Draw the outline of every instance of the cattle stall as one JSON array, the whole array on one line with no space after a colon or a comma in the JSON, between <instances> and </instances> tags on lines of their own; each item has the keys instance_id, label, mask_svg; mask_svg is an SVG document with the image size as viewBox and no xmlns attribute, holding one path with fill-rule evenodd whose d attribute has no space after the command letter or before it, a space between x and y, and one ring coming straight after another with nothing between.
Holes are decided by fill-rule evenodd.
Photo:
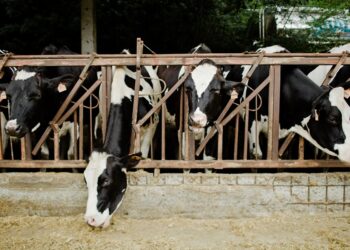
<instances>
[{"instance_id":1,"label":"cattle stall","mask_svg":"<svg viewBox=\"0 0 350 250\"><path fill-rule=\"evenodd\" d=\"M155 173L162 169L189 169L193 168L206 169L249 169L328 168L349 168L349 163L339 161L325 155L322 159L304 159L304 139L291 132L284 140L278 140L279 122L279 98L280 84L281 65L334 65L325 81L328 81L338 71L341 65L349 64L350 60L346 53L338 54L279 53L273 54L266 53L198 54L144 54L143 40L138 40L136 54L122 55L34 55L28 56L7 54L1 58L0 70L5 67L40 66L84 66L78 81L50 124L35 145L31 145L29 134L21 138L20 159L8 159L4 159L3 150L0 150L1 168L84 168L86 164L86 157L96 145L91 144L84 148L86 137L93 143L94 129L91 125L94 117L89 117L89 131L85 134L79 124L83 124L83 109L99 108L100 112L101 138L105 138L109 105L113 66L136 66L135 97L132 122L133 132L131 136L134 143L129 152L135 152L140 150L141 128L146 121L159 119L159 132L156 137L160 138L156 146L151 145L152 149L148 157L138 165L138 169L154 169ZM231 98L211 128L205 135L199 143L195 143L194 134L188 129L188 102L182 85L192 68L203 59L211 59L218 65L252 65L242 82L247 82L259 65L269 65L270 73L263 83L241 102ZM144 65L183 65L187 67L185 73L171 89L163 89L162 98L144 117L137 117L138 95L141 76L140 67ZM257 159L249 155L248 142L248 119L239 125L239 118L243 111L257 112L259 104L259 93L264 88L268 88L269 93L268 110L268 135L265 141L265 151L263 159ZM176 90L180 92L180 107L179 128L176 132L178 137L178 143L167 142L167 134L168 130L166 102ZM74 125L74 160L59 159L59 137L60 127L69 117L73 117ZM101 76L82 96L71 105L74 96L86 77L86 70L91 66L101 67ZM53 131L54 155L52 160L31 160L33 155L38 154L41 146ZM215 142L216 160L204 161L198 158L215 134ZM223 159L223 138L228 136L224 133L224 129L230 122L235 124L230 132L233 142L229 144L232 151ZM293 139L298 142L298 153L297 158L289 159L283 159L283 155ZM167 159L166 151L177 151L176 159ZM99 86L101 98L91 95ZM92 103L93 98L98 99L98 105ZM168 149L177 144L178 149ZM239 157L237 151L242 151Z\"/></svg>"},{"instance_id":2,"label":"cattle stall","mask_svg":"<svg viewBox=\"0 0 350 250\"><path fill-rule=\"evenodd\" d=\"M0 71L6 67L41 66L66 66L83 67L80 77L43 134L35 140L28 134L21 139L7 138L2 120L0 134L0 199L0 248L17 250L19 246L31 248L48 248L52 249L102 247L106 249L125 248L175 249L192 248L196 249L269 248L296 248L319 249L325 246L336 249L349 247L350 175L348 168L350 164L322 153L296 132L292 132L279 140L279 124L281 80L281 67L287 65L334 65L324 83L328 84L330 78L344 65L350 65L349 54L268 53L190 54L147 54L142 39L137 39L136 54L90 55L19 55L6 54L0 58ZM141 151L143 124L158 124L146 159L141 160L135 170L127 173L128 190L111 226L106 230L92 229L84 223L82 214L86 206L87 196L86 184L80 172L87 167L87 159L94 147L99 147L107 134L108 115L112 98L111 87L116 66L135 68L135 100L132 104L132 126L130 153ZM269 67L269 72L257 88L249 90L243 99L231 94L212 126L199 140L188 125L190 107L184 82L194 69L201 60L211 59L224 70L227 65L251 65L241 81L245 85L261 65ZM138 115L138 100L146 95L142 92L142 80L153 80L142 75L143 65L157 67L164 65L184 65L184 73L171 88L165 88L165 82L161 81L160 99L142 117ZM267 138L253 138L261 147L263 154L260 158L249 148L249 119L257 121L262 102L264 89L268 94ZM67 121L73 121L73 159L62 158L62 125ZM101 67L100 77L78 97L77 92L84 85L87 69L92 66ZM179 120L168 115L167 105L174 94L179 96ZM51 159L43 159L39 157L42 145L49 140L53 146ZM203 154L209 146L216 159L204 159ZM6 95L1 94L2 110L5 114L1 119L6 119ZM99 109L98 126L92 125L96 117L92 116L94 109Z\"/></svg>"}]
</instances>

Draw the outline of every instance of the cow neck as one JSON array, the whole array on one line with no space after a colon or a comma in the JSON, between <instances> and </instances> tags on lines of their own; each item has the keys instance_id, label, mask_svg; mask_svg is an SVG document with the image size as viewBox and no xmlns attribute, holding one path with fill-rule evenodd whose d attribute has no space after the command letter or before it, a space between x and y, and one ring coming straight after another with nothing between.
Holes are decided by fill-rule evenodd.
<instances>
[{"instance_id":1,"label":"cow neck","mask_svg":"<svg viewBox=\"0 0 350 250\"><path fill-rule=\"evenodd\" d=\"M281 75L285 79L282 79L283 85L281 86L283 94L281 97L281 114L284 115L289 116L294 124L299 123L300 124L302 120L311 114L312 104L319 96L323 94L323 90L313 82L303 73L298 68L294 68L289 71L285 72L282 71ZM289 111L293 109L295 117L291 117L293 114ZM282 109L289 108L288 112Z\"/></svg>"},{"instance_id":2,"label":"cow neck","mask_svg":"<svg viewBox=\"0 0 350 250\"><path fill-rule=\"evenodd\" d=\"M112 104L111 102L107 126L107 130L106 137L103 148L108 152L106 153L112 154L116 156L123 156L128 154L130 146L131 125L132 103L128 98L124 98L121 104Z\"/></svg>"}]
</instances>

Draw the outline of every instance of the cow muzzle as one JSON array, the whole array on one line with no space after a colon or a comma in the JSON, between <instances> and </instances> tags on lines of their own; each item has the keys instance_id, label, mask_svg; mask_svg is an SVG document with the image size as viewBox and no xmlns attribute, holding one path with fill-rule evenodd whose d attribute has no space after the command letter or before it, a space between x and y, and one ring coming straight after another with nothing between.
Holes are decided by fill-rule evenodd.
<instances>
[{"instance_id":1,"label":"cow muzzle","mask_svg":"<svg viewBox=\"0 0 350 250\"><path fill-rule=\"evenodd\" d=\"M23 129L23 127L17 123L17 119L13 119L15 120L10 120L6 123L5 128L5 132L11 136L18 137L18 138L23 137L26 133L25 129Z\"/></svg>"},{"instance_id":2,"label":"cow muzzle","mask_svg":"<svg viewBox=\"0 0 350 250\"><path fill-rule=\"evenodd\" d=\"M195 133L202 133L205 127L207 126L208 122L207 117L204 113L200 112L200 113L195 112L194 114L189 116L189 129Z\"/></svg>"},{"instance_id":3,"label":"cow muzzle","mask_svg":"<svg viewBox=\"0 0 350 250\"><path fill-rule=\"evenodd\" d=\"M100 218L93 216L84 216L85 221L90 227L97 228L105 228L109 226L110 224L110 218L108 217L104 220L101 221Z\"/></svg>"}]
</instances>

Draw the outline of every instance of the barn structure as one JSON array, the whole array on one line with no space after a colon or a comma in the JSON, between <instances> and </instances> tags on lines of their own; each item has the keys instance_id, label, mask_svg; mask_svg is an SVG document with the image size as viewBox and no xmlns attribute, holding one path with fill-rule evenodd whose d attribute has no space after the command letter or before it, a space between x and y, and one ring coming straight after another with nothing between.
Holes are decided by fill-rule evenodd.
<instances>
[{"instance_id":1,"label":"barn structure","mask_svg":"<svg viewBox=\"0 0 350 250\"><path fill-rule=\"evenodd\" d=\"M196 144L192 132L188 129L186 112L188 108L186 95L181 95L182 125L179 135L184 143L178 144L180 154L177 159L167 159L167 149L173 150L172 144L168 142L165 103L177 88L181 89L185 77L181 78L144 117L136 117L132 124L134 143L132 151L138 151L140 147L140 128L144 122L155 117L155 114L164 114L159 122L161 142L157 152L150 154L149 159L142 160L135 171L128 174L130 187L120 213L125 213L133 217L160 217L177 214L193 217L224 218L228 217L255 216L272 213L276 211L299 211L311 213L329 211L348 211L350 202L349 163L340 161L332 157L304 159L304 149L305 143L302 137L292 133L283 141L278 141L279 115L280 65L320 64L325 65L335 65L329 75L335 74L341 65L350 65L350 58L341 54L329 54L285 53L277 54L261 53L245 54L241 53L223 54L144 54L144 42L137 38L136 54L116 55L101 55L93 53L89 55L33 55L27 56L7 54L1 58L0 70L5 67L34 66L85 66L80 78L76 84L77 88L84 80L84 71L90 66L101 66L102 72L101 78L71 107L67 108L74 95L73 90L38 143L31 148L25 136L21 141L21 159L5 159L1 150L0 196L2 203L9 206L1 206L0 215L34 214L39 215L64 215L80 213L85 205L86 193L82 175L78 173L51 173L83 169L88 165L83 153L86 136L93 136L93 130L84 135L82 130L75 129L74 142L74 160L59 159L59 127L68 117L73 116L76 127L83 122L83 107L92 108L90 94L99 86L102 94L99 102L102 124L101 135L105 137L110 95L110 86L112 78L112 66L125 65L135 66L138 71L141 65L195 65L204 58L213 59L218 65L252 65L247 77L251 75L258 65L270 65L270 75L264 82L262 87L254 91L230 113L225 108L216 122L217 144L217 160L201 160L197 157L211 139L210 134L200 144ZM269 89L269 134L265 145L266 155L265 159L250 159L248 152L247 123L231 132L244 134L242 142L235 140L232 144L230 160L223 158L223 127L231 120L240 116L241 111L249 109L264 86ZM52 160L31 160L52 130L55 156ZM298 146L297 158L283 159L285 152L292 142ZM15 210L9 209L10 204L26 203ZM137 73L136 86L140 83L141 76ZM243 149L241 158L237 155L237 151ZM92 150L93 145L89 145L88 150ZM46 169L46 173L37 171Z\"/></svg>"}]
</instances>

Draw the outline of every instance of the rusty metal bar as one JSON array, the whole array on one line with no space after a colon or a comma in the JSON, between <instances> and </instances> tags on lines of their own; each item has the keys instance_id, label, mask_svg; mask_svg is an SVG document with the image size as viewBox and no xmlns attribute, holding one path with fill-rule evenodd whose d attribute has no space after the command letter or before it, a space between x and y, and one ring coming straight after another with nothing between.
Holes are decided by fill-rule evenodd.
<instances>
[{"instance_id":1,"label":"rusty metal bar","mask_svg":"<svg viewBox=\"0 0 350 250\"><path fill-rule=\"evenodd\" d=\"M74 138L73 137L74 143L74 159L77 160L78 158L78 138L77 133L78 125L77 127L78 122L78 118L77 111L75 111L73 115L74 123L74 130L73 134Z\"/></svg>"},{"instance_id":2,"label":"rusty metal bar","mask_svg":"<svg viewBox=\"0 0 350 250\"><path fill-rule=\"evenodd\" d=\"M93 92L101 83L101 81L99 78L85 93L81 96L77 102L75 102L73 106L65 113L63 115L57 122L58 125L60 125L70 117L79 106L83 104L83 103Z\"/></svg>"},{"instance_id":3,"label":"rusty metal bar","mask_svg":"<svg viewBox=\"0 0 350 250\"><path fill-rule=\"evenodd\" d=\"M59 144L59 135L58 131L54 131L54 160L58 161L60 157L58 156L60 156L59 147L60 149Z\"/></svg>"},{"instance_id":4,"label":"rusty metal bar","mask_svg":"<svg viewBox=\"0 0 350 250\"><path fill-rule=\"evenodd\" d=\"M161 110L162 112L161 118L162 116L161 123L161 159L164 160L165 160L166 156L166 137L165 139L166 133L165 129L166 123L165 125L166 108L166 104L164 103L163 102Z\"/></svg>"},{"instance_id":5,"label":"rusty metal bar","mask_svg":"<svg viewBox=\"0 0 350 250\"><path fill-rule=\"evenodd\" d=\"M83 132L84 128L83 117L83 108L84 110L83 104L80 104L79 107L79 158L80 160L83 159L83 147L84 143Z\"/></svg>"},{"instance_id":6,"label":"rusty metal bar","mask_svg":"<svg viewBox=\"0 0 350 250\"><path fill-rule=\"evenodd\" d=\"M306 168L321 168L325 167L334 168L350 168L350 163L348 163L336 160L266 160L262 161L252 160L228 160L220 161L216 160L212 161L192 160L187 161L185 160L180 161L176 160L166 160L162 161L142 160L135 168L142 169L165 168L176 169L180 168L187 169L205 169L209 168L216 169L250 169L255 168L264 169L287 168L293 169Z\"/></svg>"},{"instance_id":7,"label":"rusty metal bar","mask_svg":"<svg viewBox=\"0 0 350 250\"><path fill-rule=\"evenodd\" d=\"M248 102L246 106L245 121L244 132L244 136L243 153L243 159L246 160L248 159L248 142L249 124L249 109L250 103ZM239 115L238 113L237 116Z\"/></svg>"},{"instance_id":8,"label":"rusty metal bar","mask_svg":"<svg viewBox=\"0 0 350 250\"><path fill-rule=\"evenodd\" d=\"M270 67L270 71L271 81L269 88L269 110L268 129L269 127L268 134L268 142L267 155L267 159L272 160L278 160L279 125L280 98L280 75L281 69L279 65L275 65Z\"/></svg>"},{"instance_id":9,"label":"rusty metal bar","mask_svg":"<svg viewBox=\"0 0 350 250\"><path fill-rule=\"evenodd\" d=\"M334 68L330 70L327 74L327 75L322 84L322 86L328 86L330 82L331 79L337 74L348 55L348 52L346 51L345 50L342 54L342 55L338 62L334 67Z\"/></svg>"},{"instance_id":10,"label":"rusty metal bar","mask_svg":"<svg viewBox=\"0 0 350 250\"><path fill-rule=\"evenodd\" d=\"M11 53L6 53L2 58L2 60L0 60L0 72L1 72L3 68L6 64L12 55Z\"/></svg>"},{"instance_id":11,"label":"rusty metal bar","mask_svg":"<svg viewBox=\"0 0 350 250\"><path fill-rule=\"evenodd\" d=\"M239 140L238 136L239 138L238 132L239 134L239 115L237 115L236 118L235 126L234 131L235 136L234 139L234 146L233 159L236 160L238 159L238 144Z\"/></svg>"},{"instance_id":12,"label":"rusty metal bar","mask_svg":"<svg viewBox=\"0 0 350 250\"><path fill-rule=\"evenodd\" d=\"M211 53L209 54L170 54L154 55L148 54L142 56L143 65L193 65L198 64L201 60L206 59L214 60L217 64L222 65L228 64L229 65L246 65L253 64L259 54L257 53L244 54L240 53ZM319 53L266 53L260 64L263 65L298 65L302 64L307 65L324 65L337 64L339 57L343 54ZM13 55L7 61L6 66L12 66L17 67L26 65L29 66L85 66L89 59L88 55L33 55L29 56L19 55ZM135 54L126 55L122 55L96 55L96 60L90 65L95 66L114 66L135 65ZM349 57L345 59L344 64L349 65L350 63L350 59Z\"/></svg>"},{"instance_id":13,"label":"rusty metal bar","mask_svg":"<svg viewBox=\"0 0 350 250\"><path fill-rule=\"evenodd\" d=\"M178 159L181 160L183 159L182 156L183 145L182 144L183 139L184 123L183 119L184 109L184 103L185 89L183 85L182 85L180 89L180 109L179 113L180 113L179 121L179 125L178 136L179 144ZM176 127L176 124L175 125Z\"/></svg>"},{"instance_id":14,"label":"rusty metal bar","mask_svg":"<svg viewBox=\"0 0 350 250\"><path fill-rule=\"evenodd\" d=\"M220 124L215 124L216 126L216 128L218 132L218 138L217 153L218 157L217 155L217 160L222 160L223 158L223 126Z\"/></svg>"},{"instance_id":15,"label":"rusty metal bar","mask_svg":"<svg viewBox=\"0 0 350 250\"><path fill-rule=\"evenodd\" d=\"M158 168L177 169L181 168L188 169L204 169L208 168L215 169L248 169L255 168L264 169L287 168L295 169L304 168L350 168L350 163L334 160L266 160L262 161L250 160L241 160L233 161L235 160L215 161L193 161L165 160L143 160L134 168L139 169L149 169ZM83 160L69 160L63 161L41 160L2 160L0 163L0 168L78 168L84 168L87 166L87 162Z\"/></svg>"},{"instance_id":16,"label":"rusty metal bar","mask_svg":"<svg viewBox=\"0 0 350 250\"><path fill-rule=\"evenodd\" d=\"M31 149L32 149L31 136L31 135L32 134L28 133L24 136L25 150L25 159L28 160L32 160Z\"/></svg>"},{"instance_id":17,"label":"rusty metal bar","mask_svg":"<svg viewBox=\"0 0 350 250\"><path fill-rule=\"evenodd\" d=\"M299 137L299 160L304 160L304 138L300 136Z\"/></svg>"},{"instance_id":18,"label":"rusty metal bar","mask_svg":"<svg viewBox=\"0 0 350 250\"><path fill-rule=\"evenodd\" d=\"M132 119L133 133L135 133L135 141L134 146L132 150L134 152L138 152L140 149L141 140L140 135L140 126L141 125L137 126L137 120L139 97L140 86L141 74L141 58L143 51L143 41L139 38L137 38L137 42L136 51L137 51L136 58L136 64L135 62L136 70L136 76L135 80L134 97L133 104Z\"/></svg>"},{"instance_id":19,"label":"rusty metal bar","mask_svg":"<svg viewBox=\"0 0 350 250\"><path fill-rule=\"evenodd\" d=\"M107 68L107 103L106 101L107 106L106 108L107 118L108 120L109 108L110 110L111 94L111 88L113 76L112 67L110 66L108 67ZM107 125L107 120L106 122L106 127Z\"/></svg>"},{"instance_id":20,"label":"rusty metal bar","mask_svg":"<svg viewBox=\"0 0 350 250\"><path fill-rule=\"evenodd\" d=\"M227 115L225 119L221 122L224 127L234 116L238 114L240 110L242 110L244 106L254 98L269 82L271 78L267 77L249 96L245 98L245 100L238 105L229 115ZM205 146L215 133L216 131L215 127L212 127L210 131L201 144L197 149L196 154L197 156L201 153Z\"/></svg>"},{"instance_id":21,"label":"rusty metal bar","mask_svg":"<svg viewBox=\"0 0 350 250\"><path fill-rule=\"evenodd\" d=\"M26 160L26 148L25 143L26 145L25 141L25 137L21 137L23 138L20 138L21 152L21 160Z\"/></svg>"},{"instance_id":22,"label":"rusty metal bar","mask_svg":"<svg viewBox=\"0 0 350 250\"><path fill-rule=\"evenodd\" d=\"M100 86L100 93L101 93L99 101L100 102L101 120L102 140L103 141L105 140L107 128L107 121L108 117L107 106L107 69L104 65L102 68L102 74L101 78L102 82Z\"/></svg>"},{"instance_id":23,"label":"rusty metal bar","mask_svg":"<svg viewBox=\"0 0 350 250\"><path fill-rule=\"evenodd\" d=\"M285 151L288 147L291 142L295 136L296 134L294 132L290 132L292 133L289 133L287 137L284 141L282 145L279 150L279 157L282 157Z\"/></svg>"},{"instance_id":24,"label":"rusty metal bar","mask_svg":"<svg viewBox=\"0 0 350 250\"><path fill-rule=\"evenodd\" d=\"M87 76L87 73L89 68L92 64L96 56L94 53L90 55L90 59L83 69L79 77L79 80L77 81L67 97L55 115L52 120L53 123L56 123L63 113L68 106L71 101L82 84L85 80ZM32 151L33 155L36 155L39 149L44 142L47 138L48 137L51 130L51 129L50 125L44 132L42 136Z\"/></svg>"},{"instance_id":25,"label":"rusty metal bar","mask_svg":"<svg viewBox=\"0 0 350 250\"><path fill-rule=\"evenodd\" d=\"M94 130L93 124L92 109L92 97L90 94L89 99L89 130L90 134L89 132L90 140L90 154L92 153L94 146L94 132L93 134Z\"/></svg>"}]
</instances>

